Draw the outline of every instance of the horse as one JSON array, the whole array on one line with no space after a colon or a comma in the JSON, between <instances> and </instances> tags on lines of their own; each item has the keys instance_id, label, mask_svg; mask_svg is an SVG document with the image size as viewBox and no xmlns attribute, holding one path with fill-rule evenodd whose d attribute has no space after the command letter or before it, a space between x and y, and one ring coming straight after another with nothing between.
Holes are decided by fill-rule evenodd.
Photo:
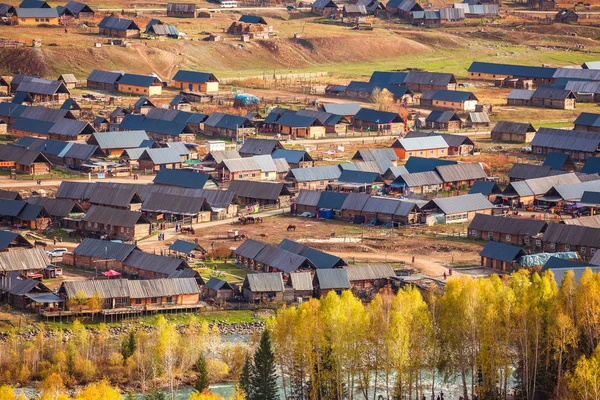
<instances>
[{"instance_id":1,"label":"horse","mask_svg":"<svg viewBox=\"0 0 600 400\"><path fill-rule=\"evenodd\" d=\"M263 218L261 217L255 217L255 222L257 223L261 223L263 222Z\"/></svg>"},{"instance_id":2,"label":"horse","mask_svg":"<svg viewBox=\"0 0 600 400\"><path fill-rule=\"evenodd\" d=\"M239 234L234 236L234 241L244 240L248 238L249 237L245 234Z\"/></svg>"},{"instance_id":3,"label":"horse","mask_svg":"<svg viewBox=\"0 0 600 400\"><path fill-rule=\"evenodd\" d=\"M289 226L288 224L287 231L295 231L296 229L296 225L290 224Z\"/></svg>"},{"instance_id":4,"label":"horse","mask_svg":"<svg viewBox=\"0 0 600 400\"><path fill-rule=\"evenodd\" d=\"M246 219L246 223L249 223L254 224L255 222L255 218L253 217L247 217Z\"/></svg>"}]
</instances>

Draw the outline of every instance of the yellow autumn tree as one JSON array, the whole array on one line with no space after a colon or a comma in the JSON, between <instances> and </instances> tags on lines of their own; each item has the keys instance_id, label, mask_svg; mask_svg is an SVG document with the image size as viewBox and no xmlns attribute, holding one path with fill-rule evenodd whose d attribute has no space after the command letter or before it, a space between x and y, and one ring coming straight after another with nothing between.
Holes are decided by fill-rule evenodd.
<instances>
[{"instance_id":1,"label":"yellow autumn tree","mask_svg":"<svg viewBox=\"0 0 600 400\"><path fill-rule=\"evenodd\" d=\"M223 397L217 395L213 393L208 390L204 390L204 391L200 393L198 392L193 392L188 399L189 400L224 400Z\"/></svg>"},{"instance_id":2,"label":"yellow autumn tree","mask_svg":"<svg viewBox=\"0 0 600 400\"><path fill-rule=\"evenodd\" d=\"M4 385L0 386L0 400L15 400L16 396L15 393L11 387L7 385Z\"/></svg>"},{"instance_id":3,"label":"yellow autumn tree","mask_svg":"<svg viewBox=\"0 0 600 400\"><path fill-rule=\"evenodd\" d=\"M75 396L75 400L122 400L123 398L119 391L115 388L111 386L107 380L103 380L99 382L87 385L82 391Z\"/></svg>"}]
</instances>

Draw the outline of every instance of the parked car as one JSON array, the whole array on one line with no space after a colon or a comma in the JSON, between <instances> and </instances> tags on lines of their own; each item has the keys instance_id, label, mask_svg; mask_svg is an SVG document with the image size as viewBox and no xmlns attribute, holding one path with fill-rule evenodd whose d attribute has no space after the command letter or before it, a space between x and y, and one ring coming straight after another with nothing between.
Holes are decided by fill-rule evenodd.
<instances>
[{"instance_id":1,"label":"parked car","mask_svg":"<svg viewBox=\"0 0 600 400\"><path fill-rule=\"evenodd\" d=\"M56 248L48 251L46 251L46 255L50 256L51 257L62 257L68 250L65 248Z\"/></svg>"}]
</instances>

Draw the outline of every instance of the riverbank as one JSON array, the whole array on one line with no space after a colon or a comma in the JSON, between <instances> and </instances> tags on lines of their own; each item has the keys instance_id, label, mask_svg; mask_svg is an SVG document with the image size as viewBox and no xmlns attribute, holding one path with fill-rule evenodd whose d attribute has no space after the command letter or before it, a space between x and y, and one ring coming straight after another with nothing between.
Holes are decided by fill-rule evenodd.
<instances>
[{"instance_id":1,"label":"riverbank","mask_svg":"<svg viewBox=\"0 0 600 400\"><path fill-rule=\"evenodd\" d=\"M34 328L24 331L13 330L9 332L0 332L0 342L6 342L11 337L29 341L42 334L44 338L51 338L60 334L66 339L70 338L73 331L69 328L64 328L60 329L56 328ZM254 322L228 323L209 323L208 326L211 331L217 325L220 334L223 336L250 336L265 329L265 321L256 321ZM131 331L144 331L148 333L155 331L155 327L151 325L141 325L128 321L119 326L107 326L106 330L111 337L119 337ZM86 327L87 332L94 336L98 335L99 331L98 327L90 327ZM176 329L182 333L190 324L176 324Z\"/></svg>"}]
</instances>

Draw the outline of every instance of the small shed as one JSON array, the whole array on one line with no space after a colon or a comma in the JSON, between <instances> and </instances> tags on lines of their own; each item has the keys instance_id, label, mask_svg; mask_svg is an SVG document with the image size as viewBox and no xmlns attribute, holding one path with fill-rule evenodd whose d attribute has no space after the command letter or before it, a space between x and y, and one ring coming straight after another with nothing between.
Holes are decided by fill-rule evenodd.
<instances>
[{"instance_id":1,"label":"small shed","mask_svg":"<svg viewBox=\"0 0 600 400\"><path fill-rule=\"evenodd\" d=\"M78 81L74 74L62 74L58 77L57 81L62 81L67 88L68 89L72 89L77 87L78 83Z\"/></svg>"},{"instance_id":2,"label":"small shed","mask_svg":"<svg viewBox=\"0 0 600 400\"><path fill-rule=\"evenodd\" d=\"M313 285L316 297L324 297L331 291L332 291L339 295L345 290L349 290L351 286L348 275L348 271L345 269L336 269L320 269L316 270L313 280Z\"/></svg>"},{"instance_id":3,"label":"small shed","mask_svg":"<svg viewBox=\"0 0 600 400\"><path fill-rule=\"evenodd\" d=\"M247 301L252 303L271 301L283 301L284 295L284 284L282 272L272 272L270 273L260 273L247 275L242 286L243 294Z\"/></svg>"},{"instance_id":4,"label":"small shed","mask_svg":"<svg viewBox=\"0 0 600 400\"><path fill-rule=\"evenodd\" d=\"M224 280L213 277L211 277L206 283L204 287L204 297L212 299L218 302L223 301L227 301L232 300L235 296L236 292L235 288L231 284Z\"/></svg>"},{"instance_id":5,"label":"small shed","mask_svg":"<svg viewBox=\"0 0 600 400\"><path fill-rule=\"evenodd\" d=\"M519 269L518 259L526 254L522 248L498 242L489 241L480 253L481 259L481 265L486 267L495 269L506 272L510 272L515 269Z\"/></svg>"}]
</instances>

